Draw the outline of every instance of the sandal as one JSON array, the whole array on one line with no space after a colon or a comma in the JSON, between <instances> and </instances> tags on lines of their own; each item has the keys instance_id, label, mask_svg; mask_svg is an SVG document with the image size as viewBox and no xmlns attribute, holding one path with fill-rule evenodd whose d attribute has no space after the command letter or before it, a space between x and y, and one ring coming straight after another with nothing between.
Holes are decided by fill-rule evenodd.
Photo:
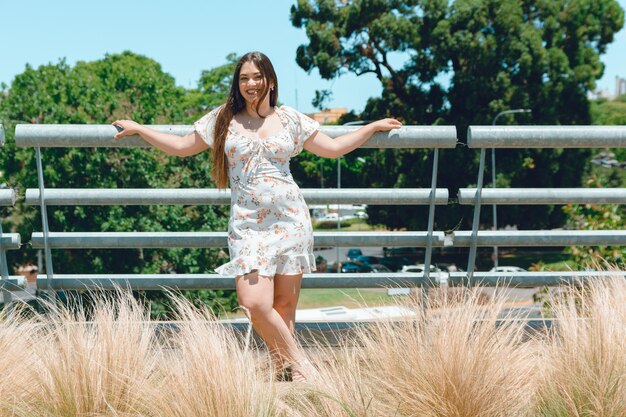
<instances>
[{"instance_id":1,"label":"sandal","mask_svg":"<svg viewBox=\"0 0 626 417\"><path fill-rule=\"evenodd\" d=\"M293 371L291 367L287 366L283 368L276 374L275 379L276 382L292 382L293 380Z\"/></svg>"},{"instance_id":2,"label":"sandal","mask_svg":"<svg viewBox=\"0 0 626 417\"><path fill-rule=\"evenodd\" d=\"M309 360L303 357L301 360L292 364L291 369L292 382L307 382L313 378L317 375L317 371Z\"/></svg>"}]
</instances>

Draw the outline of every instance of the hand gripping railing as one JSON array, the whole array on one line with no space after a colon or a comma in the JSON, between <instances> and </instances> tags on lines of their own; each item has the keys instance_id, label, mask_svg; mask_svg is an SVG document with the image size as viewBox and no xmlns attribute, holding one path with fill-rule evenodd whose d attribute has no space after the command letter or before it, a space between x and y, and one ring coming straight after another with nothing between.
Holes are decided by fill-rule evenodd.
<instances>
[{"instance_id":1,"label":"hand gripping railing","mask_svg":"<svg viewBox=\"0 0 626 417\"><path fill-rule=\"evenodd\" d=\"M44 248L46 256L46 275L38 276L38 285L50 291L57 289L109 288L114 285L139 289L155 289L165 287L185 289L214 288L234 288L234 280L213 274L71 275L53 273L51 250L67 248L114 248L227 247L226 232L126 232L118 233L84 232L78 233L50 232L47 223L47 205L85 205L230 204L230 191L209 189L45 189L40 147L146 147L151 146L138 137L128 137L123 140L113 140L116 129L108 125L18 125L16 129L16 144L21 147L36 147L40 188L26 190L26 204L41 205L43 231L32 235L31 244L36 248ZM435 206L448 204L448 189L436 188L438 148L455 148L457 140L455 128L450 126L408 126L386 133L377 133L361 147L368 148L435 148L431 189L303 189L303 194L308 204L337 203L350 203L404 205L429 204L428 231L400 232L315 232L314 237L316 246L418 246L426 248L425 261L427 265L425 274L407 273L385 274L306 274L303 280L303 288L381 287L386 286L428 286L430 281L428 274L433 246L443 246L444 233L433 231ZM184 136L193 129L189 126L151 126L157 130ZM323 126L322 131L333 138L356 129L351 127L333 127Z\"/></svg>"},{"instance_id":2,"label":"hand gripping railing","mask_svg":"<svg viewBox=\"0 0 626 417\"><path fill-rule=\"evenodd\" d=\"M468 147L481 149L477 185L475 189L459 189L459 204L474 205L472 231L456 231L453 237L455 246L470 247L467 274L451 274L449 278L450 285L471 285L476 282L486 285L495 285L495 279L500 278L502 283L520 286L557 285L566 280L573 281L589 276L614 275L619 272L551 272L511 273L504 277L502 273L474 273L477 247L520 246L626 245L626 230L599 230L595 231L581 230L486 231L478 231L480 209L482 204L531 204L626 204L626 190L621 188L589 189L542 189L538 188L522 189L483 189L483 177L485 166L485 149L490 148L593 148L600 147L621 148L626 147L626 126L470 126L468 130Z\"/></svg>"}]
</instances>

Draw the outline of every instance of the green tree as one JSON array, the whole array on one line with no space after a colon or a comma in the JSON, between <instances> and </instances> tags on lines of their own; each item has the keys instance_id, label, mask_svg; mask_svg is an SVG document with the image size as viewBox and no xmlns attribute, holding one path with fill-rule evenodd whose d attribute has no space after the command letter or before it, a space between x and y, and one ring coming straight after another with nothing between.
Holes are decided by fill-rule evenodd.
<instances>
[{"instance_id":1,"label":"green tree","mask_svg":"<svg viewBox=\"0 0 626 417\"><path fill-rule=\"evenodd\" d=\"M584 205L567 205L562 208L567 217L567 228L581 230L623 230L626 226L626 207L622 205L609 205L588 204ZM577 265L581 267L600 264L604 261L622 268L626 265L626 247L622 246L573 246L568 249ZM598 174L591 175L587 181L589 185L595 188L614 187L624 182L615 176L613 170L604 170Z\"/></svg>"},{"instance_id":2,"label":"green tree","mask_svg":"<svg viewBox=\"0 0 626 417\"><path fill-rule=\"evenodd\" d=\"M185 98L181 104L188 113L187 121L191 122L196 120L196 114L198 109L210 110L223 104L230 90L232 81L232 75L239 57L234 53L230 53L226 58L226 63L220 66L207 70L202 70L198 84L198 88L187 90Z\"/></svg>"},{"instance_id":3,"label":"green tree","mask_svg":"<svg viewBox=\"0 0 626 417\"><path fill-rule=\"evenodd\" d=\"M562 208L567 217L567 226L572 229L595 230L622 230L626 228L626 207L622 205L607 205L588 204L584 205L568 205ZM596 263L601 259L622 267L626 264L626 248L618 246L573 246L569 250L577 264L583 266ZM626 94L614 100L601 99L592 101L591 105L592 125L626 125ZM594 166L585 181L589 186L596 188L621 188L626 187L626 171L615 167L609 168ZM611 149L619 161L626 161L626 150L622 148Z\"/></svg>"},{"instance_id":4,"label":"green tree","mask_svg":"<svg viewBox=\"0 0 626 417\"><path fill-rule=\"evenodd\" d=\"M613 100L599 99L591 102L591 106L592 124L597 125L615 125L626 126L626 95L623 95ZM626 148L618 148L610 150L615 153L618 160L626 161Z\"/></svg>"},{"instance_id":5,"label":"green tree","mask_svg":"<svg viewBox=\"0 0 626 417\"><path fill-rule=\"evenodd\" d=\"M296 58L299 65L308 72L316 68L324 79L339 77L346 72L375 75L383 87L382 96L369 99L362 116L365 120L394 115L410 124L455 124L463 142L468 124L490 124L497 112L513 108L531 108L532 115L516 118L517 123L550 124L590 124L590 113L586 94L603 72L603 66L599 58L623 24L624 13L615 0L545 1L458 0L451 2L440 0L357 0L342 2L323 0L300 0L291 9L292 24L306 30L308 43L298 48ZM527 150L500 150L498 185L557 187L580 185L584 165L590 154L587 150ZM371 162L361 177L361 186L392 187L428 187L431 165L425 163L429 150L382 150L372 153ZM458 150L442 152L440 184L445 184L455 194L458 188L471 185L477 175L477 151ZM562 212L551 207L533 207L529 210L512 207L500 215L501 223L514 223L524 227L544 227L563 224ZM386 208L370 209L370 220L395 227L423 228L427 218L425 210L416 209L412 216L406 216L406 209ZM463 216L467 227L470 215L465 208L454 206L437 212L440 227L452 227Z\"/></svg>"},{"instance_id":6,"label":"green tree","mask_svg":"<svg viewBox=\"0 0 626 417\"><path fill-rule=\"evenodd\" d=\"M28 66L2 95L0 114L7 128L7 144L1 154L5 182L23 192L25 188L37 187L37 181L34 149L16 149L13 134L15 123L108 123L120 118L130 118L145 124L185 123L196 119L219 99L220 89L210 90L210 71L203 72L203 83L198 90L200 99L191 100L187 91L175 85L173 77L163 72L159 63L146 57L129 52L104 56L102 60L78 63L72 68L64 60L34 69ZM202 188L215 186L210 179L210 156L207 151L192 158L171 157L155 149L130 149L51 148L42 150L46 187L55 188ZM50 231L196 231L225 230L228 208L211 206L162 206L106 206L48 207ZM53 251L55 273L155 273L174 270L178 272L199 273L211 271L216 265L218 250L183 249L161 250L84 250ZM24 237L41 230L39 207L25 206L21 200L5 223ZM27 249L12 256L13 263L34 259L33 251ZM234 306L234 297L229 293L230 306ZM209 296L222 296L222 292L212 292Z\"/></svg>"}]
</instances>

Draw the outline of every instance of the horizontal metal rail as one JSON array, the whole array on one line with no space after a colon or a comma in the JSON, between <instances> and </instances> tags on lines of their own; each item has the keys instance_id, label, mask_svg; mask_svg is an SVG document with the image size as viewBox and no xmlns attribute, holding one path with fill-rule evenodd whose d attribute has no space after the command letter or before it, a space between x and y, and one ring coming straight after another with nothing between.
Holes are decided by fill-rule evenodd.
<instances>
[{"instance_id":1,"label":"horizontal metal rail","mask_svg":"<svg viewBox=\"0 0 626 417\"><path fill-rule=\"evenodd\" d=\"M613 148L621 148L626 147L626 126L469 126L467 136L467 143L469 148L602 148L606 147Z\"/></svg>"},{"instance_id":2,"label":"horizontal metal rail","mask_svg":"<svg viewBox=\"0 0 626 417\"><path fill-rule=\"evenodd\" d=\"M46 188L45 193L46 205L78 205L82 206L93 205L171 205L175 204L190 205L229 205L231 201L231 194L229 189L224 190L214 189L54 189ZM302 189L302 194L308 204L357 204L380 205L416 205L429 204L430 189ZM40 205L39 189L26 189L25 201L26 205ZM449 195L448 190L444 188L436 189L435 204L442 205L447 204Z\"/></svg>"},{"instance_id":3,"label":"horizontal metal rail","mask_svg":"<svg viewBox=\"0 0 626 417\"><path fill-rule=\"evenodd\" d=\"M7 250L19 249L21 246L21 238L19 234L15 233L5 233L0 236L0 247Z\"/></svg>"},{"instance_id":4,"label":"horizontal metal rail","mask_svg":"<svg viewBox=\"0 0 626 417\"><path fill-rule=\"evenodd\" d=\"M0 288L9 291L19 291L24 289L25 283L25 277L21 275L8 276L7 279L0 280Z\"/></svg>"},{"instance_id":5,"label":"horizontal metal rail","mask_svg":"<svg viewBox=\"0 0 626 417\"><path fill-rule=\"evenodd\" d=\"M481 204L486 205L490 204L509 205L531 205L554 204L626 204L626 188L562 188L558 189L552 188L483 188L481 192ZM476 196L476 188L460 188L458 195L459 204L466 205L474 205Z\"/></svg>"},{"instance_id":6,"label":"horizontal metal rail","mask_svg":"<svg viewBox=\"0 0 626 417\"><path fill-rule=\"evenodd\" d=\"M0 206L13 206L15 203L17 199L17 195L14 189L0 189Z\"/></svg>"},{"instance_id":7,"label":"horizontal metal rail","mask_svg":"<svg viewBox=\"0 0 626 417\"><path fill-rule=\"evenodd\" d=\"M51 284L54 289L78 290L92 288L106 289L123 288L130 288L140 290L157 290L165 288L194 289L235 289L234 277L223 277L217 274L92 274L55 274ZM303 276L302 288L370 288L417 287L422 285L424 278L422 273L343 273L339 274L325 273L307 274ZM45 286L47 281L46 275L38 275L37 281L39 286Z\"/></svg>"},{"instance_id":8,"label":"horizontal metal rail","mask_svg":"<svg viewBox=\"0 0 626 417\"><path fill-rule=\"evenodd\" d=\"M482 247L489 246L507 246L516 247L539 246L591 246L598 245L617 246L626 245L626 230L539 230L511 231L505 230L503 231L479 231L477 237L477 245ZM470 247L472 231L454 231L452 238L454 247Z\"/></svg>"},{"instance_id":9,"label":"horizontal metal rail","mask_svg":"<svg viewBox=\"0 0 626 417\"><path fill-rule=\"evenodd\" d=\"M151 145L138 136L131 136L118 140L112 139L118 130L112 125L74 125L52 124L17 124L15 132L16 143L18 147L150 147ZM379 132L373 135L361 148L455 148L457 141L457 134L455 126L405 126L388 132ZM154 125L148 126L158 131L183 136L193 131L193 126L187 125ZM320 130L330 136L335 137L354 131L358 127L338 126L322 126Z\"/></svg>"},{"instance_id":10,"label":"horizontal metal rail","mask_svg":"<svg viewBox=\"0 0 626 417\"><path fill-rule=\"evenodd\" d=\"M58 249L81 249L150 248L194 248L227 247L227 232L49 232L48 241L51 248ZM314 232L315 247L373 246L403 246L426 247L428 239L427 232L419 231L409 232ZM43 233L32 233L31 246L36 249L44 247L44 238ZM444 232L434 232L432 238L434 246L443 247Z\"/></svg>"},{"instance_id":11,"label":"horizontal metal rail","mask_svg":"<svg viewBox=\"0 0 626 417\"><path fill-rule=\"evenodd\" d=\"M224 277L217 274L55 274L52 283L52 288L69 290L131 288L138 290L157 290L165 288L180 289L235 289L234 277ZM553 286L583 282L594 279L614 277L626 277L626 271L556 271L552 272L528 272L507 274L499 272L475 272L471 284L492 287L530 288L541 286ZM302 288L406 288L423 286L425 279L423 273L316 273L303 275ZM466 272L456 272L452 273L431 273L429 286L435 286L446 279L449 287L469 286L469 280ZM47 283L47 275L37 275L38 287ZM11 277L15 286L19 282L16 277Z\"/></svg>"},{"instance_id":12,"label":"horizontal metal rail","mask_svg":"<svg viewBox=\"0 0 626 417\"><path fill-rule=\"evenodd\" d=\"M519 272L510 274L499 272L474 272L471 284L489 287L503 287L506 291L506 287L529 288L543 286L556 286L566 284L577 283L599 278L606 278L618 276L626 277L626 271L556 271L552 272ZM469 286L470 283L466 273L462 272L449 273L448 282L448 286L456 287L461 286Z\"/></svg>"}]
</instances>

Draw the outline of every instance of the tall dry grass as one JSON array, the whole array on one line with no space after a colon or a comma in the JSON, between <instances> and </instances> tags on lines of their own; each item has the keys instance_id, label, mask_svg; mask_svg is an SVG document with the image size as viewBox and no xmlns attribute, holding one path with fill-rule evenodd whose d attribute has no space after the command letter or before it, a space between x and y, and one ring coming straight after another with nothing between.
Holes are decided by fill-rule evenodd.
<instances>
[{"instance_id":1,"label":"tall dry grass","mask_svg":"<svg viewBox=\"0 0 626 417\"><path fill-rule=\"evenodd\" d=\"M93 295L95 301L86 309L81 302L73 304L72 309L49 306L49 314L39 317L41 324L35 340L28 350L35 360L31 383L26 391L27 401L16 406L16 415L45 417L106 416L132 416L145 415L150 408L145 393L150 391L150 377L157 365L157 358L154 354L155 342L154 333L150 324L148 310L134 299L130 293L118 292L109 295L102 293Z\"/></svg>"},{"instance_id":2,"label":"tall dry grass","mask_svg":"<svg viewBox=\"0 0 626 417\"><path fill-rule=\"evenodd\" d=\"M378 322L360 330L341 348L322 346L306 351L318 370L306 383L273 383L265 352L248 348L239 335L216 322L209 311L195 308L182 298L173 297L179 316L168 332L149 320L148 308L123 291L99 296L89 309L76 304L70 309L52 309L49 314L26 318L3 316L0 323L0 416L149 416L153 417L238 416L358 417L447 416L626 416L626 280L622 278L593 282L554 306L559 324L555 334L532 337L524 334L524 323L512 320L496 326L503 307L502 298L485 303L477 290L465 290L461 297L437 299L437 305L423 312L418 305L411 305L418 314L417 319Z\"/></svg>"},{"instance_id":3,"label":"tall dry grass","mask_svg":"<svg viewBox=\"0 0 626 417\"><path fill-rule=\"evenodd\" d=\"M16 315L8 316L4 315L0 320L0 415L5 416L12 415L16 405L25 404L28 400L27 391L32 388L34 371L37 367L36 360L31 351L36 342L37 327L33 320Z\"/></svg>"},{"instance_id":4,"label":"tall dry grass","mask_svg":"<svg viewBox=\"0 0 626 417\"><path fill-rule=\"evenodd\" d=\"M524 339L524 324L517 321L511 321L496 327L496 320L502 309L502 300L482 305L484 301L478 289L466 290L463 297L438 301L440 309L429 309L423 314L418 304L413 306L419 318L399 322L382 321L358 333L354 346L342 349L337 352L326 351L327 360L323 364L321 371L323 383L311 388L307 396L299 396L295 403L308 416L482 416L525 416L531 408L535 388L536 356L539 342Z\"/></svg>"},{"instance_id":5,"label":"tall dry grass","mask_svg":"<svg viewBox=\"0 0 626 417\"><path fill-rule=\"evenodd\" d=\"M539 415L548 417L626 417L626 282L622 276L617 276L610 279L597 279L582 287L572 287L563 299L554 298L552 302L555 316L558 321L558 329L551 341L545 345L544 354L541 359L542 371L537 409Z\"/></svg>"},{"instance_id":6,"label":"tall dry grass","mask_svg":"<svg viewBox=\"0 0 626 417\"><path fill-rule=\"evenodd\" d=\"M269 372L263 373L260 367L266 359L259 352L247 350L241 340L230 330L218 324L209 309L197 309L184 299L178 298L173 301L177 311L176 330L165 345L166 351L159 365L159 379L156 383L159 394L151 399L156 413L152 415L166 417L214 416L244 417L268 417L281 415L280 406Z\"/></svg>"}]
</instances>

